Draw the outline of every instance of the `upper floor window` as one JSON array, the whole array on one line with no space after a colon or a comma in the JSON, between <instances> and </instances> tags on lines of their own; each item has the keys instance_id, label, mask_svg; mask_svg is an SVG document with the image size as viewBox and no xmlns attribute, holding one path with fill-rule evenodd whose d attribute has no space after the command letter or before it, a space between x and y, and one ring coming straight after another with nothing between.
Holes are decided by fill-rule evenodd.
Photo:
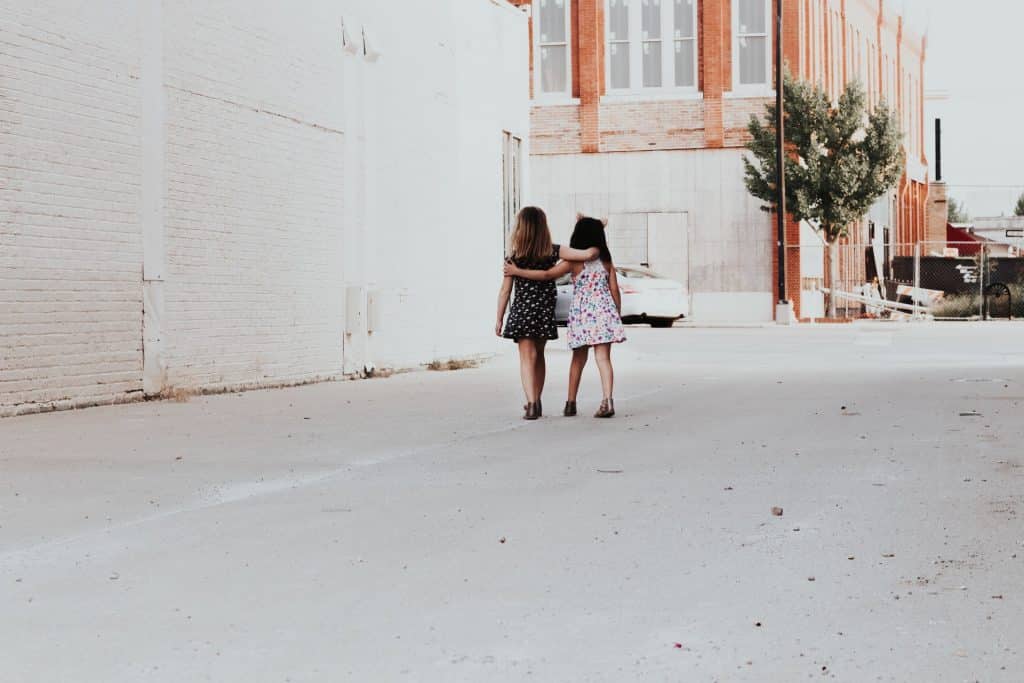
<instances>
[{"instance_id":1,"label":"upper floor window","mask_svg":"<svg viewBox=\"0 0 1024 683\"><path fill-rule=\"evenodd\" d=\"M733 0L733 34L735 39L733 63L734 77L734 87L745 89L771 87L770 67L771 61L771 0Z\"/></svg>"},{"instance_id":2,"label":"upper floor window","mask_svg":"<svg viewBox=\"0 0 1024 683\"><path fill-rule=\"evenodd\" d=\"M536 91L541 95L571 95L571 64L570 35L571 28L570 11L570 0L534 0L533 6L535 44L535 53L538 57L539 64L535 65L537 76Z\"/></svg>"},{"instance_id":3,"label":"upper floor window","mask_svg":"<svg viewBox=\"0 0 1024 683\"><path fill-rule=\"evenodd\" d=\"M610 91L624 92L657 89L695 89L697 81L697 15L696 0L606 0L607 68L608 87Z\"/></svg>"}]
</instances>

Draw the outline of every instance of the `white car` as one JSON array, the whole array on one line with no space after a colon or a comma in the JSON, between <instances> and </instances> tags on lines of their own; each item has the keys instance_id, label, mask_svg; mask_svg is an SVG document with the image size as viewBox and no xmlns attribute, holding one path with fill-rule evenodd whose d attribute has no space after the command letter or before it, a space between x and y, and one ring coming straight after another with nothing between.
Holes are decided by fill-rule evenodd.
<instances>
[{"instance_id":1,"label":"white car","mask_svg":"<svg viewBox=\"0 0 1024 683\"><path fill-rule=\"evenodd\" d=\"M624 323L647 323L654 327L671 327L675 320L688 316L688 300L685 287L679 282L665 278L644 267L636 266L620 266L616 268L619 287L622 297L622 317ZM556 280L557 292L555 316L557 323L564 324L568 321L569 310L573 296L573 286L569 275Z\"/></svg>"}]
</instances>

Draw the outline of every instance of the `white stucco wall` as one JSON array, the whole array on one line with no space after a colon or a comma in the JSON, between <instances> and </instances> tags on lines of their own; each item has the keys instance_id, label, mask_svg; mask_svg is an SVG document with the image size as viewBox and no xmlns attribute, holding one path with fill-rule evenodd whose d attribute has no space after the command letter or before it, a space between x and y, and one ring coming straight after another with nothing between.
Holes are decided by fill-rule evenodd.
<instances>
[{"instance_id":1,"label":"white stucco wall","mask_svg":"<svg viewBox=\"0 0 1024 683\"><path fill-rule=\"evenodd\" d=\"M759 202L750 196L743 185L742 150L689 150L538 156L531 158L531 198L547 211L556 239L567 240L577 211L598 216L644 212L676 212L687 213L688 283L691 299L691 319L704 322L769 321L773 317L772 273L773 234L768 215L761 211ZM614 221L608 230L615 231Z\"/></svg>"},{"instance_id":2,"label":"white stucco wall","mask_svg":"<svg viewBox=\"0 0 1024 683\"><path fill-rule=\"evenodd\" d=\"M333 377L368 365L407 365L494 349L490 328L501 246L501 131L528 137L528 45L526 16L508 5L487 0L398 3L352 0L257 4L243 0L115 1L86 6L51 0L11 0L0 7L0 163L7 169L0 186L0 414L113 401L164 391L272 385ZM345 307L372 292L375 330ZM343 20L356 47L347 54L340 39ZM362 55L363 29L376 55Z\"/></svg>"},{"instance_id":3,"label":"white stucco wall","mask_svg":"<svg viewBox=\"0 0 1024 683\"><path fill-rule=\"evenodd\" d=\"M377 325L364 349L356 336L349 340L359 351L346 354L353 371L366 360L378 366L402 366L437 358L476 354L494 349L492 324L502 251L501 155L503 129L527 139L529 123L528 32L526 15L506 4L485 0L395 4L369 1L358 3L358 18L371 28L370 39L383 53L377 63L352 62L363 87L361 96L367 131L368 212L364 229L345 243L356 245L359 263L349 262L348 284L377 292ZM406 24L419 30L402 30Z\"/></svg>"}]
</instances>

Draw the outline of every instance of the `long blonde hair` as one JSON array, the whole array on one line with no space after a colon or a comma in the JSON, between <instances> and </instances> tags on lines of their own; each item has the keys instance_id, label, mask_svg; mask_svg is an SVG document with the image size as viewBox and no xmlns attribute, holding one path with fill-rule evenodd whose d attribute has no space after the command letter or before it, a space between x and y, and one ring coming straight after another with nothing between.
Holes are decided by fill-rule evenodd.
<instances>
[{"instance_id":1,"label":"long blonde hair","mask_svg":"<svg viewBox=\"0 0 1024 683\"><path fill-rule=\"evenodd\" d=\"M553 245L545 212L537 207L529 206L521 209L517 217L515 227L510 238L509 251L509 258L533 261L542 259L552 255Z\"/></svg>"}]
</instances>

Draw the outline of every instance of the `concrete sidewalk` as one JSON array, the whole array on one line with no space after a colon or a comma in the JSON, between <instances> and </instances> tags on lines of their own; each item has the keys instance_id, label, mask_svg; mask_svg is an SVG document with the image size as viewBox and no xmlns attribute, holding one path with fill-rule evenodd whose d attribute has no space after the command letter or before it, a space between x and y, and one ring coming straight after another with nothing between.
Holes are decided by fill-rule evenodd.
<instances>
[{"instance_id":1,"label":"concrete sidewalk","mask_svg":"<svg viewBox=\"0 0 1024 683\"><path fill-rule=\"evenodd\" d=\"M1023 664L1019 620L1024 604L1024 550L1020 403L1024 400L1024 325L992 324L830 326L777 329L629 329L630 342L616 349L618 418L604 422L585 417L522 422L515 358L509 354L473 371L413 373L386 378L0 420L0 681L25 681L788 681L808 677L842 680L1018 681ZM546 410L559 413L569 355L558 342L550 350ZM595 369L590 367L581 397L588 416L599 397Z\"/></svg>"}]
</instances>

